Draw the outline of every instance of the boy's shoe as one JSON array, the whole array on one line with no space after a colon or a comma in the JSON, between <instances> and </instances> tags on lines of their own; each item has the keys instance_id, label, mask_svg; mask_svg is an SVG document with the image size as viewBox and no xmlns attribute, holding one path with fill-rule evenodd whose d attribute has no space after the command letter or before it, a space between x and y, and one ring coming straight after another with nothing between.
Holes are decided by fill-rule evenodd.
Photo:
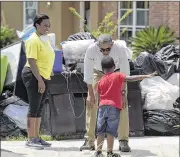
<instances>
[{"instance_id":1,"label":"boy's shoe","mask_svg":"<svg viewBox=\"0 0 180 157\"><path fill-rule=\"evenodd\" d=\"M119 150L122 152L130 152L131 150L131 149L128 144L128 141L126 140L121 140L119 144Z\"/></svg>"},{"instance_id":2,"label":"boy's shoe","mask_svg":"<svg viewBox=\"0 0 180 157\"><path fill-rule=\"evenodd\" d=\"M33 148L39 150L43 150L44 148L44 147L41 143L39 139L40 138L32 138L32 139L27 141L26 144L27 147Z\"/></svg>"},{"instance_id":3,"label":"boy's shoe","mask_svg":"<svg viewBox=\"0 0 180 157\"><path fill-rule=\"evenodd\" d=\"M42 146L43 145L45 147L51 147L51 143L49 143L45 141L40 137L39 140Z\"/></svg>"},{"instance_id":4,"label":"boy's shoe","mask_svg":"<svg viewBox=\"0 0 180 157\"><path fill-rule=\"evenodd\" d=\"M80 147L80 151L87 150L95 150L95 146L94 142L90 141L89 142L86 138L84 144Z\"/></svg>"},{"instance_id":5,"label":"boy's shoe","mask_svg":"<svg viewBox=\"0 0 180 157\"><path fill-rule=\"evenodd\" d=\"M107 155L107 157L121 157L121 155L116 153L110 152L108 152Z\"/></svg>"},{"instance_id":6,"label":"boy's shoe","mask_svg":"<svg viewBox=\"0 0 180 157\"><path fill-rule=\"evenodd\" d=\"M101 151L96 151L93 157L105 157L102 153Z\"/></svg>"}]
</instances>

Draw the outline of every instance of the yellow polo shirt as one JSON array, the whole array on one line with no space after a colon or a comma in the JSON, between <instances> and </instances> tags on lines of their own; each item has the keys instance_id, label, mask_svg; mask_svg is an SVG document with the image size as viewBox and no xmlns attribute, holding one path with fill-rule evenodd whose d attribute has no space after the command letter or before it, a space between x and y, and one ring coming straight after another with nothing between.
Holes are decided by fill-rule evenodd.
<instances>
[{"instance_id":1,"label":"yellow polo shirt","mask_svg":"<svg viewBox=\"0 0 180 157\"><path fill-rule=\"evenodd\" d=\"M52 71L54 63L55 55L55 54L51 46L49 41L45 42L42 42L38 35L35 33L34 32L28 40L27 40L25 44L26 54L27 59L29 58L32 58L36 60L36 62L40 75L46 79L50 79L50 78ZM27 61L25 66L30 67L28 60Z\"/></svg>"}]
</instances>

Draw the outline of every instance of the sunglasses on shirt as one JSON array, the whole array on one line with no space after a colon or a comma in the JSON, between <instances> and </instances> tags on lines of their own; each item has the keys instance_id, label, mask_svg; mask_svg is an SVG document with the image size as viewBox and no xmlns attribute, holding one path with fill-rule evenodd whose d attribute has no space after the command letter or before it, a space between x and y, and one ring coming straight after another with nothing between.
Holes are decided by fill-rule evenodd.
<instances>
[{"instance_id":1,"label":"sunglasses on shirt","mask_svg":"<svg viewBox=\"0 0 180 157\"><path fill-rule=\"evenodd\" d=\"M110 48L105 48L107 49L100 48L101 53L102 52L106 52L104 51L108 52L112 49Z\"/></svg>"}]
</instances>

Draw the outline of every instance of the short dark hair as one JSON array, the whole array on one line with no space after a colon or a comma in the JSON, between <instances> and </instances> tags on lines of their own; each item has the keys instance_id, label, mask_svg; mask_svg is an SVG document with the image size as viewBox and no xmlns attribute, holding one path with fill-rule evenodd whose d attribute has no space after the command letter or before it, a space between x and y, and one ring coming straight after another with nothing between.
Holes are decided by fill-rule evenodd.
<instances>
[{"instance_id":1,"label":"short dark hair","mask_svg":"<svg viewBox=\"0 0 180 157\"><path fill-rule=\"evenodd\" d=\"M102 60L101 61L101 65L103 70L108 70L112 69L115 65L113 58L109 56L104 56Z\"/></svg>"},{"instance_id":2,"label":"short dark hair","mask_svg":"<svg viewBox=\"0 0 180 157\"><path fill-rule=\"evenodd\" d=\"M39 14L37 15L36 15L34 19L33 25L35 28L37 23L38 24L40 25L43 20L48 19L50 18L46 15L44 14Z\"/></svg>"}]
</instances>

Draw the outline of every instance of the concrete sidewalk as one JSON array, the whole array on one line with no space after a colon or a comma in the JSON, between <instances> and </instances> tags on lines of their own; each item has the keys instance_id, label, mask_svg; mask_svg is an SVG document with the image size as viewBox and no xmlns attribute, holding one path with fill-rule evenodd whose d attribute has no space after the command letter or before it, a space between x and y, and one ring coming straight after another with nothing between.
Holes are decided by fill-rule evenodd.
<instances>
[{"instance_id":1,"label":"concrete sidewalk","mask_svg":"<svg viewBox=\"0 0 180 157\"><path fill-rule=\"evenodd\" d=\"M30 149L25 147L25 142L15 142L9 141L11 142L2 141L1 144L1 157L92 157L94 153L94 151L85 151L81 152L79 151L79 147L83 144L84 140L69 140L67 141L54 141L50 143L52 143L52 147L51 148L47 148L43 150L38 150ZM138 138L131 138L130 141L130 145L132 149L132 153L121 153L121 157L179 157L179 137L142 137ZM115 148L116 152L120 152L116 150L118 150L118 142L116 139L115 144ZM104 154L106 154L105 149L106 151L106 140L103 148L104 150Z\"/></svg>"}]
</instances>

